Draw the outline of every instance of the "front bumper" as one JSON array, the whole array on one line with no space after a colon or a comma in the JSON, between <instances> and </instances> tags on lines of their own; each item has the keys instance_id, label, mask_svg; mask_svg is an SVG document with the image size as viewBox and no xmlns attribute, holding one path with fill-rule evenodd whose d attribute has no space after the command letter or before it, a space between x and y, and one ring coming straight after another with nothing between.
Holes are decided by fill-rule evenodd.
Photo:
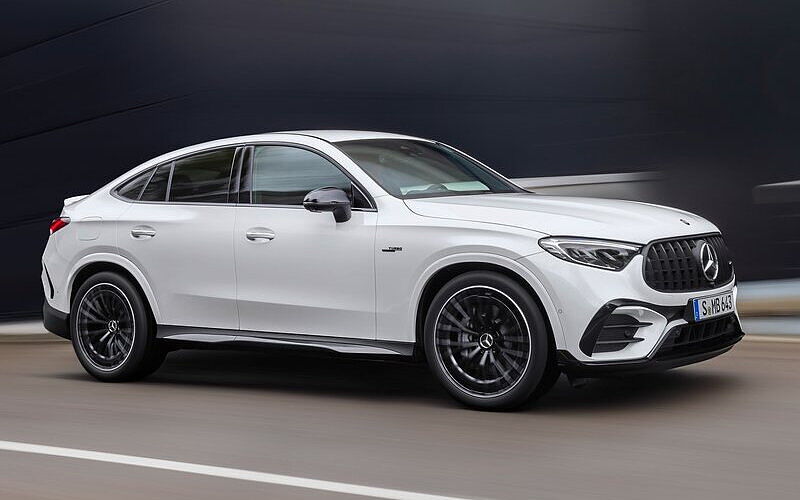
<instances>
[{"instance_id":1,"label":"front bumper","mask_svg":"<svg viewBox=\"0 0 800 500\"><path fill-rule=\"evenodd\" d=\"M676 345L674 339L681 334L679 326L672 329L665 335L664 340L652 357L634 360L611 362L580 362L567 351L563 350L558 350L558 363L561 370L571 377L599 377L612 375L655 372L687 365L710 359L726 352L742 339L744 335L741 329L738 318L731 316L732 327L726 331L711 337L682 345ZM697 327L703 323L697 323L693 325L686 325Z\"/></svg>"},{"instance_id":2,"label":"front bumper","mask_svg":"<svg viewBox=\"0 0 800 500\"><path fill-rule=\"evenodd\" d=\"M722 353L738 341L742 334L735 309L729 316L735 321L736 334L725 338L730 344L713 345L706 341L699 352L685 352L668 360L660 349L676 329L704 323L695 323L689 305L692 299L731 291L736 299L737 289L735 279L715 289L691 292L661 292L649 287L644 281L642 255L637 255L623 271L616 272L588 267L558 259L544 251L518 260L533 273L545 288L556 314L549 314L561 365L566 372L590 372L632 371L667 368L692 363ZM623 338L631 339L631 343L622 348L596 348L598 343L611 344ZM627 337L616 335L612 332L625 333ZM628 324L636 328L625 331Z\"/></svg>"}]
</instances>

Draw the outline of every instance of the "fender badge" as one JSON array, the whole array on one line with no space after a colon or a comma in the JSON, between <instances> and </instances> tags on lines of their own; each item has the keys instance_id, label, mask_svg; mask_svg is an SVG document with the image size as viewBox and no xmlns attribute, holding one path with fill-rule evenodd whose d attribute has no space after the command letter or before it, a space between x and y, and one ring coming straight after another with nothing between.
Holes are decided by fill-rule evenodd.
<instances>
[{"instance_id":1,"label":"fender badge","mask_svg":"<svg viewBox=\"0 0 800 500\"><path fill-rule=\"evenodd\" d=\"M403 250L403 248L398 246L390 246L382 249L382 252L392 253L394 252L398 252Z\"/></svg>"}]
</instances>

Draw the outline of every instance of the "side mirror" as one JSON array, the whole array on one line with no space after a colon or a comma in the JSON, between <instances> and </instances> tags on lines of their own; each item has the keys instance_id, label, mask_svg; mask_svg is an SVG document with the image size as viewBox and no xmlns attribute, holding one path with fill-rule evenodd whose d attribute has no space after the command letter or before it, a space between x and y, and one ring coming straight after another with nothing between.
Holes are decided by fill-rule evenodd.
<instances>
[{"instance_id":1,"label":"side mirror","mask_svg":"<svg viewBox=\"0 0 800 500\"><path fill-rule=\"evenodd\" d=\"M307 194L303 202L304 209L314 212L333 212L334 218L337 223L345 222L351 219L351 202L347 194L342 189L334 187L325 187L311 191Z\"/></svg>"}]
</instances>

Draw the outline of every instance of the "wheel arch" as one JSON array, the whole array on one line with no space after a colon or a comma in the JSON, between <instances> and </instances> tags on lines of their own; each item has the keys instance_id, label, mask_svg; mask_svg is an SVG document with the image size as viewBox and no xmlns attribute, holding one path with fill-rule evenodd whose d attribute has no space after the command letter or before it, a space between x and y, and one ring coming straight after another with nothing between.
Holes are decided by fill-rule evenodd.
<instances>
[{"instance_id":1,"label":"wheel arch","mask_svg":"<svg viewBox=\"0 0 800 500\"><path fill-rule=\"evenodd\" d=\"M97 254L82 259L75 267L68 280L68 307L71 307L73 299L81 285L91 276L100 272L107 271L116 272L129 279L142 295L155 323L159 323L160 315L152 290L143 274L134 264L118 255L112 254Z\"/></svg>"},{"instance_id":2,"label":"wheel arch","mask_svg":"<svg viewBox=\"0 0 800 500\"><path fill-rule=\"evenodd\" d=\"M527 290L540 308L544 317L548 332L548 341L555 350L559 345L558 339L563 339L563 335L555 307L542 283L518 263L498 256L492 258L471 258L449 262L444 262L428 271L423 279L424 284L416 296L414 316L415 340L415 358L424 359L424 323L428 308L437 292L450 280L459 275L473 271L493 271L511 278Z\"/></svg>"}]
</instances>

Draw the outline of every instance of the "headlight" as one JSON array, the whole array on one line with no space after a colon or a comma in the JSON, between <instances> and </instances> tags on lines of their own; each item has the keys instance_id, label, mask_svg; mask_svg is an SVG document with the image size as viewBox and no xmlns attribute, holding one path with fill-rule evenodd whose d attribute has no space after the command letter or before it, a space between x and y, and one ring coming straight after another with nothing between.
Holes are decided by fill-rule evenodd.
<instances>
[{"instance_id":1,"label":"headlight","mask_svg":"<svg viewBox=\"0 0 800 500\"><path fill-rule=\"evenodd\" d=\"M643 247L639 245L610 241L579 238L561 237L549 237L539 240L539 245L551 254L563 260L594 267L617 271L622 270Z\"/></svg>"}]
</instances>

